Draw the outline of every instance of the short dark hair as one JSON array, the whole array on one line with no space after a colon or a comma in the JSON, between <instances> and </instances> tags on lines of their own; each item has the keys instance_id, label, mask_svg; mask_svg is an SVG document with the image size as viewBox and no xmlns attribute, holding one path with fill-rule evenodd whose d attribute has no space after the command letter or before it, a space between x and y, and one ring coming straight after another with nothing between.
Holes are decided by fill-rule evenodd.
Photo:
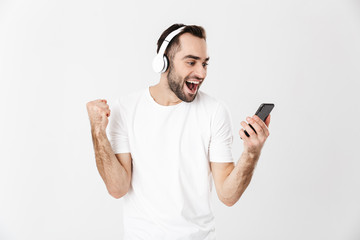
<instances>
[{"instance_id":1,"label":"short dark hair","mask_svg":"<svg viewBox=\"0 0 360 240\"><path fill-rule=\"evenodd\" d=\"M158 40L157 45L157 53L158 53L163 42L168 35L172 32L181 27L185 26L185 28L171 40L165 51L165 55L167 55L171 61L174 57L176 52L178 52L181 48L180 41L179 43L179 38L182 34L187 33L189 33L206 41L206 33L203 27L195 25L174 24L168 28L164 31Z\"/></svg>"}]
</instances>

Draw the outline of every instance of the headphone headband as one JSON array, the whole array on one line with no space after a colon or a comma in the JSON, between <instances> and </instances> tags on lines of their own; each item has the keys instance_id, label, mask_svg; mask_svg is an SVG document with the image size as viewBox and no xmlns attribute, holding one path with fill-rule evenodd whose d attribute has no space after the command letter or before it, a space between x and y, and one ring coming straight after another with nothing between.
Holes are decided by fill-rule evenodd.
<instances>
[{"instance_id":1,"label":"headphone headband","mask_svg":"<svg viewBox=\"0 0 360 240\"><path fill-rule=\"evenodd\" d=\"M153 67L154 71L158 73L162 73L166 71L168 66L168 61L165 55L164 54L171 40L183 30L186 26L183 26L171 32L165 39L160 47L159 51L155 57L153 61Z\"/></svg>"},{"instance_id":2,"label":"headphone headband","mask_svg":"<svg viewBox=\"0 0 360 240\"><path fill-rule=\"evenodd\" d=\"M180 27L180 28L175 30L168 35L163 42L159 50L158 55L164 55L165 52L167 47L172 39L182 31L185 27L184 25L184 27Z\"/></svg>"}]
</instances>

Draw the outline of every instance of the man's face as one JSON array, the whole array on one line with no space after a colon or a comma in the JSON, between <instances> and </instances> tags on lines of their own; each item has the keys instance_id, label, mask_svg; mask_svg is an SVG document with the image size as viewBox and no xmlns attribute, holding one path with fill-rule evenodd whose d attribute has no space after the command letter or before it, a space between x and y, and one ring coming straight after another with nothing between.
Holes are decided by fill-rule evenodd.
<instances>
[{"instance_id":1,"label":"man's face","mask_svg":"<svg viewBox=\"0 0 360 240\"><path fill-rule=\"evenodd\" d=\"M169 71L167 76L168 82L170 88L180 100L187 102L192 102L195 98L197 94L199 88L206 76L207 70L207 63L209 59L207 55L207 48L205 40L194 36L188 33L184 33L186 34L181 35L179 39L181 47L181 50L176 53L172 62L170 59Z\"/></svg>"}]
</instances>

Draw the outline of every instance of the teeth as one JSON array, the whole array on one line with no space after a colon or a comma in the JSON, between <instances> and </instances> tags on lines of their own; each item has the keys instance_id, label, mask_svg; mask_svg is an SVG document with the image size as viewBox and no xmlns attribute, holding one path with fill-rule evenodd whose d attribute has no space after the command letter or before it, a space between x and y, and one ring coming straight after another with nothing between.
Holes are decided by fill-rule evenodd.
<instances>
[{"instance_id":1,"label":"teeth","mask_svg":"<svg viewBox=\"0 0 360 240\"><path fill-rule=\"evenodd\" d=\"M195 84L199 84L199 82L195 81L190 81L192 80L188 81L187 82Z\"/></svg>"}]
</instances>

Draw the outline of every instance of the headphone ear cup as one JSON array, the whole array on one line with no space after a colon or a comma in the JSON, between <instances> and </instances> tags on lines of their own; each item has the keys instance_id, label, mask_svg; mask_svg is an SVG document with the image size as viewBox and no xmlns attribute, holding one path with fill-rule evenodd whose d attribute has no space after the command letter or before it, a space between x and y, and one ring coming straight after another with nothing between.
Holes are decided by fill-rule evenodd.
<instances>
[{"instance_id":1,"label":"headphone ear cup","mask_svg":"<svg viewBox=\"0 0 360 240\"><path fill-rule=\"evenodd\" d=\"M162 73L166 72L168 68L169 64L169 61L167 56L165 54L163 57L163 64L164 62L163 68L161 72Z\"/></svg>"},{"instance_id":2,"label":"headphone ear cup","mask_svg":"<svg viewBox=\"0 0 360 240\"><path fill-rule=\"evenodd\" d=\"M152 63L153 69L154 71L158 73L161 73L164 68L164 64L165 64L162 56L156 55L154 59L153 60L153 65Z\"/></svg>"}]
</instances>

